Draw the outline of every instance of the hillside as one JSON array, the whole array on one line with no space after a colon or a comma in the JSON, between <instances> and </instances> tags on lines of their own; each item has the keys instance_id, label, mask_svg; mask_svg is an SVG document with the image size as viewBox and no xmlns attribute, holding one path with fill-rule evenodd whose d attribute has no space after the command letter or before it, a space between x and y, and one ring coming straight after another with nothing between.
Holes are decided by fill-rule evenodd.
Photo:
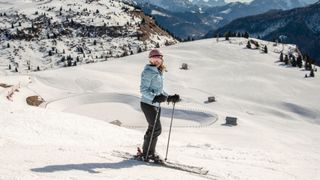
<instances>
[{"instance_id":1,"label":"hillside","mask_svg":"<svg viewBox=\"0 0 320 180\"><path fill-rule=\"evenodd\" d=\"M235 20L229 24L211 33L208 37L212 37L214 33L215 34L220 33L224 33L228 31L237 32L243 32L248 31L254 38L259 36L263 39L271 41L275 39L279 39L281 36L285 37L284 42L287 43L297 44L299 48L303 53L307 53L319 63L320 63L320 56L318 50L320 47L320 24L319 26L320 18L320 4L319 2L312 5L306 7L293 9L286 11L272 11L264 14L242 18Z\"/></svg>"},{"instance_id":2,"label":"hillside","mask_svg":"<svg viewBox=\"0 0 320 180\"><path fill-rule=\"evenodd\" d=\"M163 52L168 71L165 75L165 90L170 94L179 93L183 100L176 105L168 160L205 167L209 170L209 178L222 180L226 179L231 180L257 179L266 180L308 180L318 176L320 161L319 147L320 113L319 99L320 78L316 72L315 78L303 78L306 72L302 69L286 66L279 62L279 51L284 47L287 52L295 45L273 46L271 42L259 41L269 47L268 55L257 50L244 48L248 39L233 38L229 41L210 39L179 44L159 49ZM139 97L140 73L147 62L148 51L114 60L74 67L30 73L22 75L13 74L1 69L0 84L15 85L11 87L0 86L0 125L2 129L0 133L0 179L88 179L178 179L203 179L205 178L175 170L152 166L138 162L125 160L111 155L117 150L135 153L137 146L141 146L146 125L144 117L139 106ZM165 155L172 105L164 103L162 117L163 133L159 139L157 150L160 155ZM26 107L26 98L35 95L42 97L45 102L39 107ZM238 117L238 126L224 126L226 116ZM9 101L6 97L12 88L17 89ZM216 96L216 102L210 103L206 102L209 96ZM189 70L180 70L181 63L189 64ZM121 127L108 124L116 120L121 121Z\"/></svg>"},{"instance_id":3,"label":"hillside","mask_svg":"<svg viewBox=\"0 0 320 180\"><path fill-rule=\"evenodd\" d=\"M157 26L154 20L135 8L120 1L108 0L79 0L53 1L49 0L33 1L16 0L11 2L4 1L0 1L0 21L4 23L0 23L0 66L9 68L13 71L23 72L30 71L36 71L83 64L102 61L134 54L156 47L175 44L178 41L171 37L168 33Z\"/></svg>"}]
</instances>

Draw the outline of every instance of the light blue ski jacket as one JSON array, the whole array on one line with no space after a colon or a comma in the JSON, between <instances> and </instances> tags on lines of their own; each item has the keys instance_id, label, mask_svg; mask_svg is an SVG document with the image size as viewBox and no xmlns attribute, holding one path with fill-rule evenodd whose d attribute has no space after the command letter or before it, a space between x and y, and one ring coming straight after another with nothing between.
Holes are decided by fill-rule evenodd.
<instances>
[{"instance_id":1,"label":"light blue ski jacket","mask_svg":"<svg viewBox=\"0 0 320 180\"><path fill-rule=\"evenodd\" d=\"M141 75L141 81L140 88L141 98L141 102L143 102L149 104L153 106L159 106L159 103L152 103L153 100L155 96L162 94L166 96L168 96L168 95L163 89L163 76L156 66L155 66L148 64L144 67L144 69Z\"/></svg>"}]
</instances>

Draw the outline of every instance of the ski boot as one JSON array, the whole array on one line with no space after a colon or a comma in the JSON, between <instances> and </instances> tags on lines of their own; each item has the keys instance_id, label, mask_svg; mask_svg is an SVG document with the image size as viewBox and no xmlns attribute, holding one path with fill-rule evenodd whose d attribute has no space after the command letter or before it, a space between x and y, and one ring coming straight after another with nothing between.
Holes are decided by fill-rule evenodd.
<instances>
[{"instance_id":1,"label":"ski boot","mask_svg":"<svg viewBox=\"0 0 320 180\"><path fill-rule=\"evenodd\" d=\"M137 153L134 158L135 159L140 161L151 162L155 163L156 164L163 164L164 162L164 160L157 154L152 154L148 155L148 157L145 156L147 155L143 153L139 147L137 149Z\"/></svg>"},{"instance_id":2,"label":"ski boot","mask_svg":"<svg viewBox=\"0 0 320 180\"><path fill-rule=\"evenodd\" d=\"M150 161L151 161L156 164L163 164L164 162L164 160L157 154L153 154L149 155L147 159Z\"/></svg>"},{"instance_id":3,"label":"ski boot","mask_svg":"<svg viewBox=\"0 0 320 180\"><path fill-rule=\"evenodd\" d=\"M139 147L137 149L137 153L134 157L134 159L141 161L145 161L146 160L145 153L144 155Z\"/></svg>"}]
</instances>

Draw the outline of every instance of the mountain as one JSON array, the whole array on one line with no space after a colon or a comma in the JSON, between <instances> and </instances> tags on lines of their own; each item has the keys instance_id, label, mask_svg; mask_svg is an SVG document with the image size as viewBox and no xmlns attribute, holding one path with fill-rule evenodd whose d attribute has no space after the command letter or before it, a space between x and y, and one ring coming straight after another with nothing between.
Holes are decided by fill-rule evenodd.
<instances>
[{"instance_id":1,"label":"mountain","mask_svg":"<svg viewBox=\"0 0 320 180\"><path fill-rule=\"evenodd\" d=\"M207 33L207 29L212 29L212 26L211 26L207 24L203 23L201 13L195 12L173 12L159 7L151 4L142 4L144 5L140 5L140 6L144 13L145 13L151 16L156 20L159 25L160 26L167 30L171 33L178 37L183 39L187 39L188 37L199 38L203 36Z\"/></svg>"},{"instance_id":2,"label":"mountain","mask_svg":"<svg viewBox=\"0 0 320 180\"><path fill-rule=\"evenodd\" d=\"M200 7L203 8L213 7L226 5L226 4L225 0L189 0L191 3Z\"/></svg>"},{"instance_id":3,"label":"mountain","mask_svg":"<svg viewBox=\"0 0 320 180\"><path fill-rule=\"evenodd\" d=\"M141 5L146 4L150 4L164 9L169 11L176 12L201 11L210 7L214 7L219 6L226 5L226 2L223 0L124 0L124 1Z\"/></svg>"},{"instance_id":4,"label":"mountain","mask_svg":"<svg viewBox=\"0 0 320 180\"><path fill-rule=\"evenodd\" d=\"M262 44L269 44L270 53L266 54L259 51L245 48L247 38L232 38L228 41L211 39L188 42L160 48L163 53L168 72L165 72L164 90L170 94L179 93L183 101L176 103L173 118L173 124L168 155L168 161L204 167L209 170L209 176L199 176L189 173L117 157L116 152L136 153L137 147L141 147L147 124L143 113L140 108L139 84L142 70L148 62L148 52L122 57L115 61L107 61L68 68L63 68L47 71L33 72L22 75L13 73L0 66L0 179L5 180L25 179L30 180L125 180L130 179L151 180L155 179L168 180L202 180L206 179L229 180L314 180L319 174L320 166L320 117L320 105L319 101L320 77L317 72L315 78L303 78L306 72L296 68L289 68L277 62L282 46L271 46L272 42L258 40ZM157 153L165 158L173 104L162 103L161 112L162 133L158 138ZM45 100L43 107L31 107L26 104L26 98L35 95ZM238 126L230 126L225 124L226 116L237 117ZM13 87L17 88L10 102L6 97ZM215 96L216 102L206 103L209 96ZM182 63L190 65L188 70L179 69ZM295 45L284 45L285 51ZM109 123L119 122L120 127Z\"/></svg>"},{"instance_id":5,"label":"mountain","mask_svg":"<svg viewBox=\"0 0 320 180\"><path fill-rule=\"evenodd\" d=\"M304 6L308 3L314 2L315 0L306 1L298 0L255 0L249 3L234 2L219 6L204 6L206 1L198 0L200 1L177 0L168 2L164 0L152 1L138 0L136 1L130 0L142 8L145 13L150 14L156 19L160 26L166 29L178 37L182 39L194 38L197 39L202 37L210 31L220 28L229 23L233 20L242 17L264 13L273 9L279 9L286 10L291 8ZM208 4L214 1L208 1ZM221 0L216 2L222 2Z\"/></svg>"},{"instance_id":6,"label":"mountain","mask_svg":"<svg viewBox=\"0 0 320 180\"><path fill-rule=\"evenodd\" d=\"M181 12L194 11L198 11L199 9L199 7L188 0L150 0L123 0L126 2L137 4L140 6L143 5L153 5L164 9L169 11L176 12Z\"/></svg>"},{"instance_id":7,"label":"mountain","mask_svg":"<svg viewBox=\"0 0 320 180\"><path fill-rule=\"evenodd\" d=\"M255 0L250 3L250 5L251 7L259 9L280 9L285 10L294 8L299 7L305 6L306 4L306 3L300 0ZM311 2L309 3L313 3L315 2Z\"/></svg>"},{"instance_id":8,"label":"mountain","mask_svg":"<svg viewBox=\"0 0 320 180\"><path fill-rule=\"evenodd\" d=\"M271 40L276 39L283 35L287 37L284 43L290 43L297 44L302 51L309 54L312 57L316 59L319 64L320 62L320 57L319 53L320 43L320 2L305 7L284 11L279 10L277 11L272 11L259 15L240 18L231 22L231 23L215 31L208 34L207 37L211 37L215 34L219 33L223 33L229 31L238 31L242 32L247 31L251 36L255 37L259 36L267 40Z\"/></svg>"},{"instance_id":9,"label":"mountain","mask_svg":"<svg viewBox=\"0 0 320 180\"><path fill-rule=\"evenodd\" d=\"M238 2L234 3L230 3L224 6L211 8L206 11L207 17L220 17L225 20L225 21L219 24L221 28L226 23L230 22L235 19L242 17L253 15L255 15L267 12L267 11L275 9L286 10L307 5L305 2L301 2L300 0L255 0L249 3L242 3ZM315 0L313 0L314 3Z\"/></svg>"},{"instance_id":10,"label":"mountain","mask_svg":"<svg viewBox=\"0 0 320 180\"><path fill-rule=\"evenodd\" d=\"M1 65L9 67L14 71L22 72L55 68L60 67L70 66L107 60L141 52L156 47L178 43L169 33L158 27L155 21L139 10L130 5L120 1L108 0L76 0L54 1L32 1L16 0L14 1L1 1L0 14L0 39L0 53Z\"/></svg>"}]
</instances>

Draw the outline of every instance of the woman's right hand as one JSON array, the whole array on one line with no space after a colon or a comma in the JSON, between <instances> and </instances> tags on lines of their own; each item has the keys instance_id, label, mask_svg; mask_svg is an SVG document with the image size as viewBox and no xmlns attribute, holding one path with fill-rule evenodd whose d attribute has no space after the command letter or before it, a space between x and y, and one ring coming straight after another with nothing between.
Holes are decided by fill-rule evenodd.
<instances>
[{"instance_id":1,"label":"woman's right hand","mask_svg":"<svg viewBox=\"0 0 320 180\"><path fill-rule=\"evenodd\" d=\"M168 99L167 98L165 95L161 94L156 96L155 96L152 102L153 103L157 103L155 102L160 103L164 102Z\"/></svg>"}]
</instances>

